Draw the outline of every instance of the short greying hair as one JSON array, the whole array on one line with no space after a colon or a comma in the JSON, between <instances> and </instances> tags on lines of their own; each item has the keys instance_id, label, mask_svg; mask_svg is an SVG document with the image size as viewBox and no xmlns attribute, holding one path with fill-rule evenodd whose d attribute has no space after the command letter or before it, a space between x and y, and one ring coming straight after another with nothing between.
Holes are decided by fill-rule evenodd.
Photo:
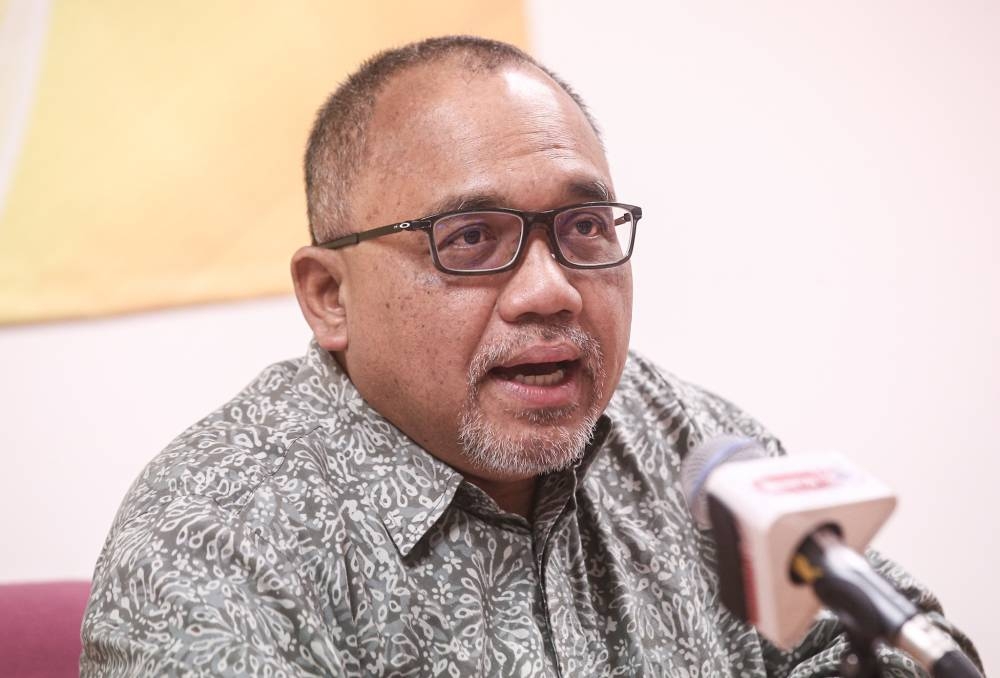
<instances>
[{"instance_id":1,"label":"short greying hair","mask_svg":"<svg viewBox=\"0 0 1000 678\"><path fill-rule=\"evenodd\" d=\"M460 66L471 72L492 71L505 64L527 64L538 68L554 80L578 105L596 134L600 137L599 129L583 101L567 83L517 47L501 42L473 36L447 36L428 39L379 53L367 61L332 93L318 112L309 139L304 162L309 224L313 244L353 232L349 194L359 169L363 164L367 130L378 95L392 77L406 69L451 57L461 57Z\"/></svg>"}]
</instances>

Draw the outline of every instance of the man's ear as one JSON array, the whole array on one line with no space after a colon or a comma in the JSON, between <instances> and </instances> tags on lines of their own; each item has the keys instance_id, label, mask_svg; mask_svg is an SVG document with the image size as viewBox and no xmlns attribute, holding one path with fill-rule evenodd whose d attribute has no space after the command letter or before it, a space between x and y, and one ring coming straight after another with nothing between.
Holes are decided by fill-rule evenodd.
<instances>
[{"instance_id":1,"label":"man's ear","mask_svg":"<svg viewBox=\"0 0 1000 678\"><path fill-rule=\"evenodd\" d=\"M330 352L341 352L347 348L348 340L344 282L345 272L341 253L307 245L299 249L293 256L291 263L291 271L296 296L303 315L310 326L319 345Z\"/></svg>"}]
</instances>

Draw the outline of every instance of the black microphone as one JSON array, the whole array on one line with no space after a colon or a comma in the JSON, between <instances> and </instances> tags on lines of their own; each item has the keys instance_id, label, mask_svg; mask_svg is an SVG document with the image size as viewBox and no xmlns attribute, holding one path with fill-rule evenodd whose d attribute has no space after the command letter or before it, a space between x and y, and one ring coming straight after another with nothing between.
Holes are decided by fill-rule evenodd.
<instances>
[{"instance_id":1,"label":"black microphone","mask_svg":"<svg viewBox=\"0 0 1000 678\"><path fill-rule=\"evenodd\" d=\"M947 633L936 626L859 555L894 508L895 498L886 486L839 455L830 454L772 457L754 440L723 436L709 441L692 451L682 462L682 486L696 522L703 528L712 528L717 546L721 600L734 614L753 625L778 646L789 650L802 638L821 603L838 616L858 654L874 661L874 644L887 642L909 654L933 676L978 677L982 675Z\"/></svg>"}]
</instances>

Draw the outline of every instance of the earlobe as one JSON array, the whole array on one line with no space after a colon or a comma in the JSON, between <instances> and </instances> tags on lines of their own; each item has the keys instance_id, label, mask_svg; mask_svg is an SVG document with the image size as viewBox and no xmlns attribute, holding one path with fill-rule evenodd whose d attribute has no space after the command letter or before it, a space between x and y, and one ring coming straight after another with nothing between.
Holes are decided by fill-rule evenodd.
<instances>
[{"instance_id":1,"label":"earlobe","mask_svg":"<svg viewBox=\"0 0 1000 678\"><path fill-rule=\"evenodd\" d=\"M311 246L299 248L292 258L291 269L295 292L300 308L319 345L332 352L344 351L348 344L345 275L343 263L338 253Z\"/></svg>"}]
</instances>

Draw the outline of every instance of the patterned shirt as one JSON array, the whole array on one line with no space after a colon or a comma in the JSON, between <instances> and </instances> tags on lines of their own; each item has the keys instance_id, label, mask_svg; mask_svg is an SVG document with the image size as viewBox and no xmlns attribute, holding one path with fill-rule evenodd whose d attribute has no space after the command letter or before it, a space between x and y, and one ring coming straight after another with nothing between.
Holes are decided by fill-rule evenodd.
<instances>
[{"instance_id":1,"label":"patterned shirt","mask_svg":"<svg viewBox=\"0 0 1000 678\"><path fill-rule=\"evenodd\" d=\"M583 458L573 469L540 477L532 522L501 510L488 495L420 447L367 405L331 355L313 343L304 359L272 365L233 400L187 430L150 463L127 494L98 561L83 628L82 676L531 676L826 676L836 674L844 642L834 618L822 615L797 650L783 654L719 605L711 537L695 528L679 487L679 464L687 450L709 437L732 432L757 438L775 454L780 444L729 403L665 374L634 354ZM896 567L879 560L883 572L976 656L973 649L942 617L936 600ZM920 675L910 659L889 650L880 655L889 676Z\"/></svg>"}]
</instances>

